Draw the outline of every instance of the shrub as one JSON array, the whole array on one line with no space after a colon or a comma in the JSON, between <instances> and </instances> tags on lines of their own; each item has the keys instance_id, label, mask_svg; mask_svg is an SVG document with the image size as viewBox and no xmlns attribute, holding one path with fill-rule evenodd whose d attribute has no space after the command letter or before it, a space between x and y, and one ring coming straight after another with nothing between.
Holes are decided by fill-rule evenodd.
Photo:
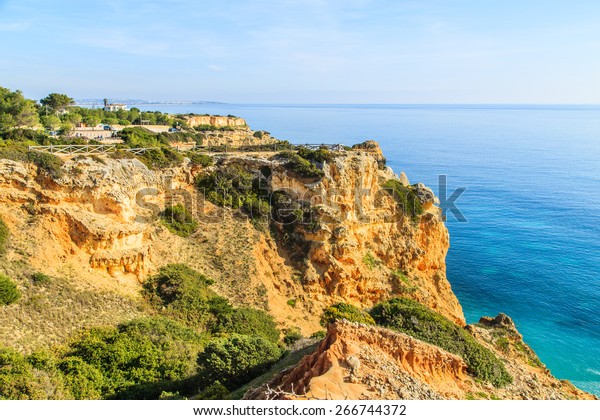
<instances>
[{"instance_id":1,"label":"shrub","mask_svg":"<svg viewBox=\"0 0 600 420\"><path fill-rule=\"evenodd\" d=\"M27 147L22 145L16 144L5 144L0 146L0 159L7 159L9 160L27 162L28 160L28 151Z\"/></svg>"},{"instance_id":2,"label":"shrub","mask_svg":"<svg viewBox=\"0 0 600 420\"><path fill-rule=\"evenodd\" d=\"M105 378L101 371L97 368L87 363L80 358L76 357L66 357L57 364L57 368L63 373L66 387L70 390L74 398L79 400L82 399L88 400L95 399L101 399Z\"/></svg>"},{"instance_id":3,"label":"shrub","mask_svg":"<svg viewBox=\"0 0 600 420\"><path fill-rule=\"evenodd\" d=\"M6 251L10 234L10 232L7 226L4 221L0 218L0 255L4 254Z\"/></svg>"},{"instance_id":4,"label":"shrub","mask_svg":"<svg viewBox=\"0 0 600 420\"><path fill-rule=\"evenodd\" d=\"M232 164L225 167L222 167L209 174L201 175L196 178L196 185L199 190L203 192L207 200L217 205L242 210L252 218L264 217L270 215L270 205L268 201L268 191L261 186L263 174L250 172L238 164Z\"/></svg>"},{"instance_id":5,"label":"shrub","mask_svg":"<svg viewBox=\"0 0 600 420\"><path fill-rule=\"evenodd\" d=\"M480 344L465 330L439 314L412 300L404 298L395 298L386 302L380 303L371 310L371 314L378 324L397 330L437 346L445 350L463 357L468 367L469 373L482 380L487 381L498 387L504 386L512 382L512 378L506 370L503 363L489 350Z\"/></svg>"},{"instance_id":6,"label":"shrub","mask_svg":"<svg viewBox=\"0 0 600 420\"><path fill-rule=\"evenodd\" d=\"M276 344L262 337L254 336L248 336L235 334L230 337L211 341L207 345L202 353L198 355L199 375L208 387L218 381L229 390L235 389L267 371L271 365L281 357L282 351Z\"/></svg>"},{"instance_id":7,"label":"shrub","mask_svg":"<svg viewBox=\"0 0 600 420\"><path fill-rule=\"evenodd\" d=\"M136 156L138 159L151 169L156 169L167 168L172 166L181 164L183 161L183 155L178 152L174 149L168 146L163 146L157 149L150 149L145 151L141 154Z\"/></svg>"},{"instance_id":8,"label":"shrub","mask_svg":"<svg viewBox=\"0 0 600 420\"><path fill-rule=\"evenodd\" d=\"M191 152L187 155L190 160L191 164L195 165L199 165L203 167L208 167L213 165L214 164L214 160L211 156L204 154Z\"/></svg>"},{"instance_id":9,"label":"shrub","mask_svg":"<svg viewBox=\"0 0 600 420\"><path fill-rule=\"evenodd\" d=\"M160 214L163 224L173 233L182 237L187 237L189 236L198 229L198 222L194 220L192 214L181 204L176 204L178 205L168 207L162 212Z\"/></svg>"},{"instance_id":10,"label":"shrub","mask_svg":"<svg viewBox=\"0 0 600 420\"><path fill-rule=\"evenodd\" d=\"M311 334L310 338L314 339L321 340L325 338L327 333L323 330L318 330L320 331L317 331L312 334Z\"/></svg>"},{"instance_id":11,"label":"shrub","mask_svg":"<svg viewBox=\"0 0 600 420\"><path fill-rule=\"evenodd\" d=\"M64 360L59 365L66 374L72 375L71 381L85 384L91 390L101 387L103 398L134 399L157 399L163 391L189 393L193 392L192 377L197 373L196 356L201 347L201 338L191 330L171 320L164 318L149 318L131 321L114 328L96 328L84 333L71 344ZM103 379L95 372L101 372Z\"/></svg>"},{"instance_id":12,"label":"shrub","mask_svg":"<svg viewBox=\"0 0 600 420\"><path fill-rule=\"evenodd\" d=\"M309 161L322 163L325 162L330 162L334 159L335 155L334 153L330 151L327 147L321 147L316 150L309 149L305 147L300 147L298 150L298 156L299 156Z\"/></svg>"},{"instance_id":13,"label":"shrub","mask_svg":"<svg viewBox=\"0 0 600 420\"><path fill-rule=\"evenodd\" d=\"M52 138L45 132L41 130L36 130L24 128L16 128L18 129L7 130L0 133L0 139L7 140L19 143L30 144L37 144L42 145L51 144Z\"/></svg>"},{"instance_id":14,"label":"shrub","mask_svg":"<svg viewBox=\"0 0 600 420\"><path fill-rule=\"evenodd\" d=\"M6 276L0 274L0 305L9 305L17 301L21 296L16 284Z\"/></svg>"},{"instance_id":15,"label":"shrub","mask_svg":"<svg viewBox=\"0 0 600 420\"><path fill-rule=\"evenodd\" d=\"M349 321L354 322L371 325L375 324L375 322L369 314L362 310L348 303L337 303L330 306L324 310L319 323L324 327L326 327L330 324L338 320L345 319Z\"/></svg>"},{"instance_id":16,"label":"shrub","mask_svg":"<svg viewBox=\"0 0 600 420\"><path fill-rule=\"evenodd\" d=\"M291 346L292 345L299 340L303 338L303 336L300 331L297 327L291 327L293 328L286 329L284 332L284 336L283 341L287 346Z\"/></svg>"},{"instance_id":17,"label":"shrub","mask_svg":"<svg viewBox=\"0 0 600 420\"><path fill-rule=\"evenodd\" d=\"M215 317L232 309L225 300L209 289L209 285L213 284L212 280L183 264L171 264L161 267L157 274L148 278L144 285L145 293L153 304L159 308L165 308L167 315L191 327L204 328L214 321Z\"/></svg>"},{"instance_id":18,"label":"shrub","mask_svg":"<svg viewBox=\"0 0 600 420\"><path fill-rule=\"evenodd\" d=\"M302 157L298 154L290 151L279 153L276 157L286 160L285 167L291 170L298 175L302 177L309 178L322 178L324 175L324 171L320 169L313 163Z\"/></svg>"},{"instance_id":19,"label":"shrub","mask_svg":"<svg viewBox=\"0 0 600 420\"><path fill-rule=\"evenodd\" d=\"M63 172L62 170L63 162L60 158L54 155L49 153L37 152L32 151L27 153L28 160L36 165L39 168L37 169L45 172L54 178L58 178L62 176Z\"/></svg>"},{"instance_id":20,"label":"shrub","mask_svg":"<svg viewBox=\"0 0 600 420\"><path fill-rule=\"evenodd\" d=\"M51 282L51 277L41 272L36 272L31 275L31 280L36 284L46 284Z\"/></svg>"},{"instance_id":21,"label":"shrub","mask_svg":"<svg viewBox=\"0 0 600 420\"><path fill-rule=\"evenodd\" d=\"M0 348L0 399L21 400L44 399L57 399L72 398L66 392L63 386L60 376L53 372L49 372L36 369L28 362L26 358L12 349Z\"/></svg>"},{"instance_id":22,"label":"shrub","mask_svg":"<svg viewBox=\"0 0 600 420\"><path fill-rule=\"evenodd\" d=\"M272 316L264 311L248 307L244 308L237 308L226 314L222 314L217 324L216 331L221 332L234 333L251 336L259 336L267 339L275 343L279 341L280 332L277 328L277 325Z\"/></svg>"}]
</instances>

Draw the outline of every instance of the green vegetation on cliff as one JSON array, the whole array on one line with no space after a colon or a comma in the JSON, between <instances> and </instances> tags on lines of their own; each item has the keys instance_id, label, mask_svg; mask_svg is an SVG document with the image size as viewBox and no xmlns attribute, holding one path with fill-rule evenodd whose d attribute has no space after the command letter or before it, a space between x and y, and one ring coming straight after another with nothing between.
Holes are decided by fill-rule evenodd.
<instances>
[{"instance_id":1,"label":"green vegetation on cliff","mask_svg":"<svg viewBox=\"0 0 600 420\"><path fill-rule=\"evenodd\" d=\"M64 345L25 356L11 349L0 348L0 398L17 399L150 399L191 397L199 392L206 397L224 396L268 369L283 355L283 348L279 341L280 334L272 317L263 311L246 307L235 308L225 299L209 288L213 281L184 264L171 264L161 268L157 274L148 278L144 286L145 296L160 315L153 315L121 323L116 326L102 326L80 331Z\"/></svg>"},{"instance_id":2,"label":"green vegetation on cliff","mask_svg":"<svg viewBox=\"0 0 600 420\"><path fill-rule=\"evenodd\" d=\"M323 311L320 322L323 327L327 327L329 324L338 320L345 319L349 321L370 325L376 324L371 316L366 312L348 303L337 303L330 306Z\"/></svg>"},{"instance_id":3,"label":"green vegetation on cliff","mask_svg":"<svg viewBox=\"0 0 600 420\"><path fill-rule=\"evenodd\" d=\"M512 378L506 370L503 363L489 350L480 344L466 331L441 315L422 305L412 300L404 298L395 298L379 304L371 310L371 315L377 324L400 331L419 339L435 345L445 350L463 357L468 367L468 371L477 378L491 383L498 388L512 383Z\"/></svg>"},{"instance_id":4,"label":"green vegetation on cliff","mask_svg":"<svg viewBox=\"0 0 600 420\"><path fill-rule=\"evenodd\" d=\"M252 173L237 163L225 166L221 166L211 173L199 175L196 179L196 187L203 193L207 200L216 205L241 210L252 218L261 218L269 215L271 210L268 198L268 192L264 188L264 176L260 173Z\"/></svg>"},{"instance_id":5,"label":"green vegetation on cliff","mask_svg":"<svg viewBox=\"0 0 600 420\"><path fill-rule=\"evenodd\" d=\"M10 232L7 226L4 221L0 218L0 256L2 256L6 251L10 234Z\"/></svg>"},{"instance_id":6,"label":"green vegetation on cliff","mask_svg":"<svg viewBox=\"0 0 600 420\"><path fill-rule=\"evenodd\" d=\"M395 199L399 206L405 214L413 218L415 218L423 213L423 209L417 194L409 187L404 186L399 180L391 179L385 182L382 187Z\"/></svg>"},{"instance_id":7,"label":"green vegetation on cliff","mask_svg":"<svg viewBox=\"0 0 600 420\"><path fill-rule=\"evenodd\" d=\"M0 306L5 305L9 305L16 302L21 296L16 284L9 278L4 275L0 274Z\"/></svg>"},{"instance_id":8,"label":"green vegetation on cliff","mask_svg":"<svg viewBox=\"0 0 600 420\"><path fill-rule=\"evenodd\" d=\"M163 223L171 232L182 237L188 237L198 229L198 222L194 220L193 215L181 204L176 204L178 205L166 207L164 211L159 214Z\"/></svg>"}]
</instances>

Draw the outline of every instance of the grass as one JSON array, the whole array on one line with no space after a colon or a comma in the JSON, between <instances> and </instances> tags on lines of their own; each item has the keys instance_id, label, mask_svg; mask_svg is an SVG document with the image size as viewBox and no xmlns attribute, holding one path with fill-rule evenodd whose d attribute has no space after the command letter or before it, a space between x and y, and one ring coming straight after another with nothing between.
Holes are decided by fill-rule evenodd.
<instances>
[{"instance_id":1,"label":"grass","mask_svg":"<svg viewBox=\"0 0 600 420\"><path fill-rule=\"evenodd\" d=\"M372 270L381 265L381 261L379 260L369 252L365 254L362 260L365 265L366 266L371 270Z\"/></svg>"},{"instance_id":2,"label":"grass","mask_svg":"<svg viewBox=\"0 0 600 420\"><path fill-rule=\"evenodd\" d=\"M391 274L392 291L396 294L410 294L415 292L419 289L409 279L405 273L399 270L393 270Z\"/></svg>"},{"instance_id":3,"label":"grass","mask_svg":"<svg viewBox=\"0 0 600 420\"><path fill-rule=\"evenodd\" d=\"M467 364L469 373L477 378L491 383L497 387L503 387L512 382L512 377L508 374L502 361L495 356L492 352L480 344L466 331L441 315L422 305L412 300L404 298L395 298L386 302L380 303L371 310L371 315L378 324L393 329L400 331L462 357Z\"/></svg>"}]
</instances>

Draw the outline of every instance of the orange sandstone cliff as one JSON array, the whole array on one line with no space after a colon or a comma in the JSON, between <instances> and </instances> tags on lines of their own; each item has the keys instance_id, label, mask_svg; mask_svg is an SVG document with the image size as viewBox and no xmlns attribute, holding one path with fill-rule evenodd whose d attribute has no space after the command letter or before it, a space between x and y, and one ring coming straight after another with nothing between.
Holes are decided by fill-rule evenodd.
<instances>
[{"instance_id":1,"label":"orange sandstone cliff","mask_svg":"<svg viewBox=\"0 0 600 420\"><path fill-rule=\"evenodd\" d=\"M305 336L317 331L322 310L333 303L346 302L365 308L394 295L412 298L463 327L466 319L446 277L445 260L450 240L432 191L420 184L409 187L417 192L424 213L415 218L406 214L382 184L391 179L408 187L408 179L390 171L376 142L366 142L349 150L340 150L321 165L323 177L309 179L292 171L281 157L272 152L216 155L214 165L204 168L186 160L180 166L152 171L136 159L114 159L107 156L67 158L57 179L32 164L0 159L0 215L11 231L11 243L3 270L20 281L24 304L0 308L0 344L25 349L61 342L82 326L133 319L144 309L140 293L142 280L165 263L184 262L215 280L214 289L236 303L267 309L283 328L298 327ZM398 332L341 322L330 326L326 337L315 352L248 395L255 398L290 396L305 398L463 398L475 393L502 398L582 398L588 396L570 385L555 380L543 366L533 367L521 352L501 352L491 331L480 326L467 326L472 335L502 357L516 381L504 390L491 390L467 377L462 358ZM311 219L290 229L273 221L270 228L260 227L238 212L210 204L194 187L195 176L235 164L258 176L268 192L282 191L292 204L308 208ZM68 304L54 305L51 296L36 295L16 273L38 271L68 279L70 292L79 297ZM181 201L191 205L200 228L187 239L174 235L155 217L166 205ZM208 121L210 125L244 126L241 121ZM511 330L512 341L522 343L519 333ZM269 135L257 142L273 142ZM190 124L206 124L203 119ZM23 309L28 305L36 311Z\"/></svg>"}]
</instances>

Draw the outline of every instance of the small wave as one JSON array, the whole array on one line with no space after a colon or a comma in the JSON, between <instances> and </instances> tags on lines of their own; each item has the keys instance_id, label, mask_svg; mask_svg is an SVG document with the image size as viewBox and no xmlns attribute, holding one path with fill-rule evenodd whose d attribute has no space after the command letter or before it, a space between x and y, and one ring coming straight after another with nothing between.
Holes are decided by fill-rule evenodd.
<instances>
[{"instance_id":1,"label":"small wave","mask_svg":"<svg viewBox=\"0 0 600 420\"><path fill-rule=\"evenodd\" d=\"M586 371L595 375L600 376L600 371L590 368L589 368L587 369L586 370Z\"/></svg>"}]
</instances>

